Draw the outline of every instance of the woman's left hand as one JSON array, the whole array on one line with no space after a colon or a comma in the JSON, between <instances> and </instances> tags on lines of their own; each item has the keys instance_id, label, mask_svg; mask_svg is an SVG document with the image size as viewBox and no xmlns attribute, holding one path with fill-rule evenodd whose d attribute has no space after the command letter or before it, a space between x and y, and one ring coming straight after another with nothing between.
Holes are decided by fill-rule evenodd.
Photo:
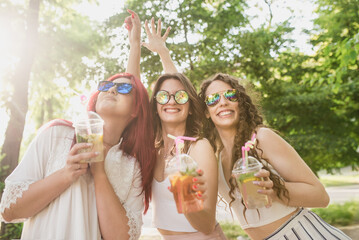
<instances>
[{"instance_id":1,"label":"woman's left hand","mask_svg":"<svg viewBox=\"0 0 359 240\"><path fill-rule=\"evenodd\" d=\"M263 179L263 181L254 181L253 184L257 185L264 188L265 189L261 189L257 190L258 193L267 195L268 199L268 203L266 206L268 209L272 204L272 200L275 194L274 190L273 189L273 183L271 179L269 178L270 174L270 172L264 169L262 169L257 173L256 172L255 176Z\"/></svg>"},{"instance_id":2,"label":"woman's left hand","mask_svg":"<svg viewBox=\"0 0 359 240\"><path fill-rule=\"evenodd\" d=\"M147 43L143 41L142 45L148 49L153 52L155 52L161 55L161 53L168 50L166 46L166 40L169 34L171 28L169 26L163 35L162 37L161 34L161 29L162 31L161 25L161 21L162 20L158 19L157 28L157 30L155 26L154 18L152 18L151 21L151 31L148 25L148 21L146 19L145 24L145 30L147 35L148 41Z\"/></svg>"},{"instance_id":3,"label":"woman's left hand","mask_svg":"<svg viewBox=\"0 0 359 240\"><path fill-rule=\"evenodd\" d=\"M206 194L207 186L205 181L203 177L203 171L199 169L196 171L198 175L192 178L192 189L198 199L206 200ZM173 192L174 190L170 185L168 188L169 191Z\"/></svg>"},{"instance_id":4,"label":"woman's left hand","mask_svg":"<svg viewBox=\"0 0 359 240\"><path fill-rule=\"evenodd\" d=\"M198 175L192 179L193 183L192 188L196 193L197 198L200 199L204 200L206 199L206 195L207 185L204 179L203 175L203 171L200 169L199 169L196 171Z\"/></svg>"},{"instance_id":5,"label":"woman's left hand","mask_svg":"<svg viewBox=\"0 0 359 240\"><path fill-rule=\"evenodd\" d=\"M127 11L132 15L127 17L126 17L124 22L126 23L125 27L128 31L128 33L130 44L135 43L141 44L141 23L139 17L136 12L133 11L128 9Z\"/></svg>"}]
</instances>

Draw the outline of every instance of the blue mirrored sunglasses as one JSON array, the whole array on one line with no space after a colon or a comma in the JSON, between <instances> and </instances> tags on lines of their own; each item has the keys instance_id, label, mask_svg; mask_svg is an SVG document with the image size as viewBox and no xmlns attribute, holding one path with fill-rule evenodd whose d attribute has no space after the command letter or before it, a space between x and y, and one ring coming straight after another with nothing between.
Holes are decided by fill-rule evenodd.
<instances>
[{"instance_id":1,"label":"blue mirrored sunglasses","mask_svg":"<svg viewBox=\"0 0 359 240\"><path fill-rule=\"evenodd\" d=\"M114 86L116 85L116 89L118 93L123 94L129 94L131 91L133 87L133 85L129 83L118 83L110 81L100 81L98 85L98 90L102 92L106 92Z\"/></svg>"}]
</instances>

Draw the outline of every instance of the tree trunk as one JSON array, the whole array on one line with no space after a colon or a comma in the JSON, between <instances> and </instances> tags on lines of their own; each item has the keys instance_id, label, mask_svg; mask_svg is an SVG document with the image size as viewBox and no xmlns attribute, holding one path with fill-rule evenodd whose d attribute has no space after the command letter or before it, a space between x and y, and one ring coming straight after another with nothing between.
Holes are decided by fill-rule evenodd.
<instances>
[{"instance_id":1,"label":"tree trunk","mask_svg":"<svg viewBox=\"0 0 359 240\"><path fill-rule=\"evenodd\" d=\"M29 4L29 8L26 21L27 25L27 28L21 57L12 80L14 87L14 92L7 106L10 112L10 118L5 135L5 139L1 153L5 155L4 159L0 162L1 172L0 180L4 182L5 178L11 173L18 164L20 147L23 135L26 114L28 110L28 88L31 70L34 60L35 50L37 45L39 9L40 0L30 0ZM1 231L1 235L4 235L5 228L2 223Z\"/></svg>"}]
</instances>

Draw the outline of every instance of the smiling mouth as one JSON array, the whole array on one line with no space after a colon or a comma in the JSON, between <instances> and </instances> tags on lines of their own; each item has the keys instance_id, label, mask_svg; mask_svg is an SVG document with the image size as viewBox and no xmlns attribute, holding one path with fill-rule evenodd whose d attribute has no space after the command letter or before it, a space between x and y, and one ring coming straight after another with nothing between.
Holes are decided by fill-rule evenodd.
<instances>
[{"instance_id":1,"label":"smiling mouth","mask_svg":"<svg viewBox=\"0 0 359 240\"><path fill-rule=\"evenodd\" d=\"M168 108L163 110L165 111L163 112L170 113L176 113L180 112L180 110L176 108Z\"/></svg>"},{"instance_id":2,"label":"smiling mouth","mask_svg":"<svg viewBox=\"0 0 359 240\"><path fill-rule=\"evenodd\" d=\"M229 110L224 110L226 111L222 111L217 114L217 116L221 117L225 117L233 114L233 111Z\"/></svg>"}]
</instances>

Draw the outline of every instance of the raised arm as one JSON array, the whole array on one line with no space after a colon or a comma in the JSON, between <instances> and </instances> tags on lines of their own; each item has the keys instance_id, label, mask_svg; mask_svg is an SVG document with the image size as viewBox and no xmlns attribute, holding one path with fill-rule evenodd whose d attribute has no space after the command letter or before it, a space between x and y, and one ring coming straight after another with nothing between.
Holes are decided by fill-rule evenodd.
<instances>
[{"instance_id":1,"label":"raised arm","mask_svg":"<svg viewBox=\"0 0 359 240\"><path fill-rule=\"evenodd\" d=\"M263 157L266 158L273 167L280 175L284 180L285 187L288 189L290 199L288 203L284 197L284 203L290 206L309 207L326 207L329 202L329 197L324 187L319 180L295 150L285 140L268 128L260 128L258 131L257 138L259 141L259 146L263 151ZM273 200L281 201L273 193Z\"/></svg>"},{"instance_id":2,"label":"raised arm","mask_svg":"<svg viewBox=\"0 0 359 240\"><path fill-rule=\"evenodd\" d=\"M142 214L139 218L137 213L141 212L141 208L143 204L142 198L139 191L136 192L136 198L134 197L131 201L135 202L138 209L135 209L136 214L133 213L131 207L126 207L121 201L114 189L115 186L121 182L115 182L117 183L110 182L110 176L107 175L105 169L105 161L93 163L91 165L91 172L94 178L96 201L96 203L100 229L103 239L135 239L133 235L139 232L138 226L141 226L142 220ZM140 24L138 15L129 9L128 11L131 15L125 19L126 27L129 31L130 51L128 66L126 71L140 78ZM131 184L131 190L133 187ZM137 222L134 225L133 222Z\"/></svg>"},{"instance_id":3,"label":"raised arm","mask_svg":"<svg viewBox=\"0 0 359 240\"><path fill-rule=\"evenodd\" d=\"M141 25L140 20L138 16L134 11L130 10L127 11L132 15L125 19L125 26L128 31L129 41L130 45L130 49L128 63L126 70L127 73L131 73L132 74L139 79L140 79L140 68L141 46Z\"/></svg>"},{"instance_id":4,"label":"raised arm","mask_svg":"<svg viewBox=\"0 0 359 240\"><path fill-rule=\"evenodd\" d=\"M173 62L170 55L169 49L167 48L165 43L168 36L171 28L169 26L163 36L161 36L161 21L159 18L157 25L157 31L155 25L154 18L152 18L151 21L151 31L149 28L147 19L145 22L145 29L148 39L148 43L144 42L141 44L144 46L150 50L150 51L158 53L160 57L165 74L166 73L177 73L178 71Z\"/></svg>"}]
</instances>

